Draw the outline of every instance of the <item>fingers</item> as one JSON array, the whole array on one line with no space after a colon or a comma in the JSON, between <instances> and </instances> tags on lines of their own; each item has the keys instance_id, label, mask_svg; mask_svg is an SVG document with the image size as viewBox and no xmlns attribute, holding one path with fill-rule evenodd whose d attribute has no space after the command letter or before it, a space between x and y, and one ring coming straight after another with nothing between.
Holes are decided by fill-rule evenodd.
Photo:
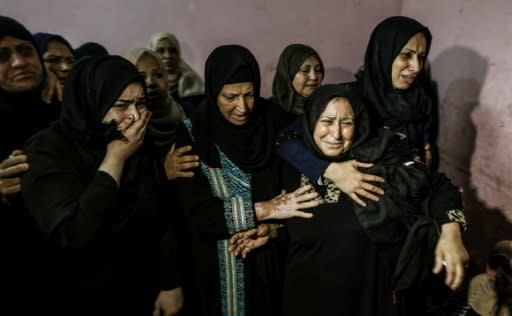
<instances>
[{"instance_id":1,"label":"fingers","mask_svg":"<svg viewBox=\"0 0 512 316\"><path fill-rule=\"evenodd\" d=\"M443 261L441 256L437 254L436 255L434 259L434 266L432 271L434 274L438 274L442 271L443 265Z\"/></svg>"},{"instance_id":2,"label":"fingers","mask_svg":"<svg viewBox=\"0 0 512 316\"><path fill-rule=\"evenodd\" d=\"M306 192L307 192L313 188L312 185L307 185L300 187L290 194L297 196L301 195ZM282 194L284 194L287 192L284 190L282 190Z\"/></svg>"},{"instance_id":3,"label":"fingers","mask_svg":"<svg viewBox=\"0 0 512 316\"><path fill-rule=\"evenodd\" d=\"M306 212L302 211L294 211L290 214L291 216L289 217L298 217L306 219L309 219L313 217L313 214L311 213Z\"/></svg>"},{"instance_id":4,"label":"fingers","mask_svg":"<svg viewBox=\"0 0 512 316\"><path fill-rule=\"evenodd\" d=\"M369 168L373 166L373 163L365 163L354 160L349 161L351 162L354 167L367 168Z\"/></svg>"},{"instance_id":5,"label":"fingers","mask_svg":"<svg viewBox=\"0 0 512 316\"><path fill-rule=\"evenodd\" d=\"M14 165L12 161L4 161L0 167L0 179L9 178L16 176L18 176L29 169L29 164L22 161L26 161L26 156L22 155L24 156L19 156L11 159L11 160L15 160Z\"/></svg>"},{"instance_id":6,"label":"fingers","mask_svg":"<svg viewBox=\"0 0 512 316\"><path fill-rule=\"evenodd\" d=\"M357 189L354 193L359 196L362 197L364 197L372 201L377 202L379 201L379 196L373 194L365 190L360 188L361 189Z\"/></svg>"},{"instance_id":7,"label":"fingers","mask_svg":"<svg viewBox=\"0 0 512 316\"><path fill-rule=\"evenodd\" d=\"M130 126L134 123L134 119L132 115L129 115L121 121L118 125L118 130L122 132L123 133L125 133Z\"/></svg>"},{"instance_id":8,"label":"fingers","mask_svg":"<svg viewBox=\"0 0 512 316\"><path fill-rule=\"evenodd\" d=\"M192 146L188 145L184 146L183 146L177 149L176 148L176 153L180 155L180 156L192 150Z\"/></svg>"},{"instance_id":9,"label":"fingers","mask_svg":"<svg viewBox=\"0 0 512 316\"><path fill-rule=\"evenodd\" d=\"M349 194L349 195L352 199L355 202L359 205L366 208L367 204L357 196L357 194L353 193Z\"/></svg>"},{"instance_id":10,"label":"fingers","mask_svg":"<svg viewBox=\"0 0 512 316\"><path fill-rule=\"evenodd\" d=\"M315 190L314 192L311 192L303 194L298 196L294 196L295 200L299 203L311 200L316 198L317 196L318 198L318 194Z\"/></svg>"},{"instance_id":11,"label":"fingers","mask_svg":"<svg viewBox=\"0 0 512 316\"><path fill-rule=\"evenodd\" d=\"M370 174L361 173L362 177L362 181L369 182L378 182L383 183L386 181L382 177Z\"/></svg>"},{"instance_id":12,"label":"fingers","mask_svg":"<svg viewBox=\"0 0 512 316\"><path fill-rule=\"evenodd\" d=\"M176 177L174 178L193 178L194 176L194 172L190 171L179 171L177 172L176 173Z\"/></svg>"}]
</instances>

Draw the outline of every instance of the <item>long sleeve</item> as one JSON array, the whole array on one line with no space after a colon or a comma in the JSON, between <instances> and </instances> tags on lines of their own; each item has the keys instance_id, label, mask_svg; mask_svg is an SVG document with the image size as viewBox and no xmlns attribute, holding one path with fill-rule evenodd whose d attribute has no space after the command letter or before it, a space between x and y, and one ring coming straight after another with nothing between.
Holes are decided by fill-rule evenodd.
<instances>
[{"instance_id":1,"label":"long sleeve","mask_svg":"<svg viewBox=\"0 0 512 316\"><path fill-rule=\"evenodd\" d=\"M459 191L459 188L452 184L450 180L443 174L438 172L432 172L432 185L433 189L430 201L430 210L433 216L440 225L451 222L457 222L461 225L461 229L464 230L468 227L466 221L463 211L462 195Z\"/></svg>"},{"instance_id":2,"label":"long sleeve","mask_svg":"<svg viewBox=\"0 0 512 316\"><path fill-rule=\"evenodd\" d=\"M81 173L79 163L73 159L74 148L64 142L55 141L47 134L42 134L46 137L37 137L25 147L25 151L29 158L30 169L22 178L22 192L25 203L37 222L41 230L53 240L59 246L65 248L82 248L87 246L110 218L116 215L119 195L119 190L114 179L106 173L97 171L90 175L91 179L85 179Z\"/></svg>"},{"instance_id":3,"label":"long sleeve","mask_svg":"<svg viewBox=\"0 0 512 316\"><path fill-rule=\"evenodd\" d=\"M310 179L319 180L330 163L317 157L307 149L302 139L302 124L300 116L288 126L282 130L279 134L277 145L278 145L277 154L283 159L287 161Z\"/></svg>"},{"instance_id":4,"label":"long sleeve","mask_svg":"<svg viewBox=\"0 0 512 316\"><path fill-rule=\"evenodd\" d=\"M188 221L192 223L194 229L203 235L213 236L219 239L224 239L235 232L254 227L254 212L252 200L247 200L242 196L235 193L224 199L214 196L212 189L208 180L200 167L192 169L195 177L189 178L179 178L175 180L174 186L179 197L180 204ZM186 128L183 124L178 127L176 143L176 148L190 144L194 145L188 134ZM197 154L193 149L191 154Z\"/></svg>"}]
</instances>

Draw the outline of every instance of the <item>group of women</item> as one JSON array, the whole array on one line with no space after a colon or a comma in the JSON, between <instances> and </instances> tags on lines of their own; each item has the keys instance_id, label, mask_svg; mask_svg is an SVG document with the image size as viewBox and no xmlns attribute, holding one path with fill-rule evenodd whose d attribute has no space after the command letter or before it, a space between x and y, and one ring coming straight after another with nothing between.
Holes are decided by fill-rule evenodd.
<instances>
[{"instance_id":1,"label":"group of women","mask_svg":"<svg viewBox=\"0 0 512 316\"><path fill-rule=\"evenodd\" d=\"M430 170L427 164L432 110L420 81L432 39L427 27L408 17L390 17L379 24L373 32L366 51L365 70L355 84L321 85L326 70L317 51L303 44L290 44L280 56L270 100L260 97L260 71L255 57L246 47L227 44L213 49L205 64L204 97L192 111L185 110L188 96L204 93L201 84L182 60L176 38L167 33L155 34L148 49L134 49L122 57L110 55L78 59L64 79L61 116L32 137L28 135L2 152L11 155L2 162L2 179L14 180L12 193L1 188L6 204L22 193L21 207L43 236L45 251L37 260L44 261L45 285L44 310L53 315L99 315L103 314L170 315L422 315L423 283L432 273L446 272L445 285L455 289L461 284L468 257L460 236L465 225L460 192L444 175ZM38 93L45 79L42 60L44 52L37 54L33 37L16 20L2 18L0 40L0 80L2 113L8 113L9 100L23 100L4 75L30 60L39 75L30 87L21 91L28 96Z\"/></svg>"}]
</instances>

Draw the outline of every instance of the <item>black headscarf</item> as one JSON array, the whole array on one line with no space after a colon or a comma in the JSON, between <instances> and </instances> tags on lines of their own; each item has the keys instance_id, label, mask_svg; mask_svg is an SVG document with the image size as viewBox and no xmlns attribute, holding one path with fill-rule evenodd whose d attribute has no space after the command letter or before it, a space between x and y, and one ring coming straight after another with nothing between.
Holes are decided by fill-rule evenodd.
<instances>
[{"instance_id":1,"label":"black headscarf","mask_svg":"<svg viewBox=\"0 0 512 316\"><path fill-rule=\"evenodd\" d=\"M266 166L273 154L273 144L277 128L273 123L269 109L271 105L264 99L260 97L260 74L258 64L254 56L247 48L237 45L225 45L216 48L210 54L206 62L205 71L205 79L206 97L191 117L193 125L193 133L196 143L195 149L206 162L214 165L218 164L218 158L211 155L211 148L215 144L238 166L246 171L259 169ZM227 121L220 112L217 103L217 98L224 85L238 82L252 82L254 89L254 107L248 121L243 126L236 126Z\"/></svg>"},{"instance_id":2,"label":"black headscarf","mask_svg":"<svg viewBox=\"0 0 512 316\"><path fill-rule=\"evenodd\" d=\"M381 135L383 137L378 141L374 140L370 140L371 135L370 131L370 118L367 109L362 100L351 88L340 85L330 84L326 84L317 89L306 99L305 110L303 117L303 135L306 146L317 156L324 160L331 161L344 161L352 159L356 159L363 162L373 162L382 158L387 151L389 145L395 137L394 133L384 131ZM320 116L322 114L330 100L339 97L347 99L351 105L355 118L355 127L356 129L353 142L349 150L335 157L325 156L315 143L313 136L314 130Z\"/></svg>"},{"instance_id":3,"label":"black headscarf","mask_svg":"<svg viewBox=\"0 0 512 316\"><path fill-rule=\"evenodd\" d=\"M106 48L100 44L95 42L88 42L81 45L77 48L75 50L75 57L77 60L83 57L96 57L105 56L109 54Z\"/></svg>"},{"instance_id":4,"label":"black headscarf","mask_svg":"<svg viewBox=\"0 0 512 316\"><path fill-rule=\"evenodd\" d=\"M371 110L376 112L372 114L373 123L378 127L385 125L395 131L403 133L418 145L423 145L423 141L418 133L417 125L424 116L425 111L430 111L424 108L425 89L421 85L421 77L425 75L423 69L413 84L406 90L397 90L393 89L391 73L394 60L412 36L421 32L426 36L427 44L424 58L428 56L432 39L429 29L413 19L401 16L395 16L386 19L376 26L370 38L366 51L364 69L361 80L363 97L369 104Z\"/></svg>"},{"instance_id":5,"label":"black headscarf","mask_svg":"<svg viewBox=\"0 0 512 316\"><path fill-rule=\"evenodd\" d=\"M21 149L25 141L34 133L48 126L49 122L57 118L59 107L57 103L49 104L43 103L41 94L46 75L41 56L38 54L41 66L43 79L40 85L32 90L14 93L6 91L0 87L0 134L3 135L0 144L0 160L2 160L14 149ZM0 41L9 36L32 43L36 49L37 46L30 32L21 24L12 18L1 16L0 15Z\"/></svg>"},{"instance_id":6,"label":"black headscarf","mask_svg":"<svg viewBox=\"0 0 512 316\"><path fill-rule=\"evenodd\" d=\"M319 55L312 47L302 44L291 44L284 49L279 58L275 75L273 81L272 92L272 96L271 100L277 103L288 112L296 114L302 114L303 110L304 97L295 91L292 83L295 76L306 59L313 55L318 59L321 65L322 73L324 75L324 68L323 63Z\"/></svg>"},{"instance_id":7,"label":"black headscarf","mask_svg":"<svg viewBox=\"0 0 512 316\"><path fill-rule=\"evenodd\" d=\"M448 180L437 173L431 173L427 166L421 163L412 163L412 151L405 146L399 136L388 129L381 128L375 138L370 132L369 116L361 99L349 87L328 84L318 88L307 98L303 120L304 140L308 148L320 158L331 161L344 161L352 159L365 162L374 162L374 166L365 170L365 172L383 177L386 182L381 185L386 194L377 202L367 200L367 207L362 207L354 202L353 206L358 220L376 246L383 251L382 256L385 261L394 271L395 289L404 289L421 283L431 270L430 264L433 260L433 256L436 239L436 230L430 211L433 210L437 212L454 209L461 209L460 197L455 186L446 184ZM353 143L349 150L335 157L329 157L323 154L314 142L313 133L318 120L330 100L337 97L345 98L351 103L355 116L355 124L356 130ZM446 185L445 189L440 189L441 185ZM432 191L436 192L436 196L432 197Z\"/></svg>"},{"instance_id":8,"label":"black headscarf","mask_svg":"<svg viewBox=\"0 0 512 316\"><path fill-rule=\"evenodd\" d=\"M104 117L129 83L139 82L145 88L145 84L136 67L125 59L119 56L107 56L91 58L83 58L74 65L64 84L63 105L59 123L65 133L74 140L80 143L98 143L106 146L111 140L122 137L116 130L115 122L107 125L102 122Z\"/></svg>"},{"instance_id":9,"label":"black headscarf","mask_svg":"<svg viewBox=\"0 0 512 316\"><path fill-rule=\"evenodd\" d=\"M55 40L60 42L66 46L74 56L75 53L73 48L68 41L61 36L56 34L39 32L34 34L34 39L38 50L40 55L43 56L44 54L48 49L48 43L51 41Z\"/></svg>"}]
</instances>

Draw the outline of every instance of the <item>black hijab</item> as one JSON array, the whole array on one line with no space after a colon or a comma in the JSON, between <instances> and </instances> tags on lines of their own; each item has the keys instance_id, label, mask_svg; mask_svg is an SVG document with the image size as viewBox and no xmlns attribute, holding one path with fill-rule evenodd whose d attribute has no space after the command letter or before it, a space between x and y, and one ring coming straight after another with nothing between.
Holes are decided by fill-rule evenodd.
<instances>
[{"instance_id":1,"label":"black hijab","mask_svg":"<svg viewBox=\"0 0 512 316\"><path fill-rule=\"evenodd\" d=\"M56 34L39 32L34 34L34 39L38 50L40 55L43 56L44 54L48 49L48 43L51 41L55 40L60 42L66 46L74 56L75 53L73 48L70 44L66 39L61 36Z\"/></svg>"},{"instance_id":2,"label":"black hijab","mask_svg":"<svg viewBox=\"0 0 512 316\"><path fill-rule=\"evenodd\" d=\"M47 127L51 121L57 118L58 114L59 106L57 102L50 104L43 103L41 95L46 75L41 56L38 54L41 66L43 79L40 85L32 90L14 93L0 88L0 134L3 135L0 144L0 160L3 160L13 149L21 149L25 141L33 134L38 131ZM32 43L36 49L38 49L32 35L24 26L12 18L0 16L0 41L9 36Z\"/></svg>"},{"instance_id":3,"label":"black hijab","mask_svg":"<svg viewBox=\"0 0 512 316\"><path fill-rule=\"evenodd\" d=\"M432 39L429 29L413 19L401 16L395 16L386 19L376 26L370 38L366 51L364 69L361 80L363 98L371 105L373 123L378 127L385 125L395 131L403 133L418 145L424 145L418 134L417 125L427 111L424 107L425 90L421 85L421 77L425 75L423 69L418 77L408 90L397 90L393 89L391 74L393 61L412 36L420 32L425 35L427 43L425 59L428 55Z\"/></svg>"},{"instance_id":4,"label":"black hijab","mask_svg":"<svg viewBox=\"0 0 512 316\"><path fill-rule=\"evenodd\" d=\"M295 91L292 83L295 76L306 59L313 55L318 59L321 65L322 73L324 75L324 68L323 63L319 55L312 47L302 44L291 44L284 49L279 58L275 75L273 81L272 92L272 96L271 100L277 103L289 113L302 114L304 103L304 97Z\"/></svg>"},{"instance_id":5,"label":"black hijab","mask_svg":"<svg viewBox=\"0 0 512 316\"><path fill-rule=\"evenodd\" d=\"M391 158L389 145L398 137L393 133L386 130L382 130L378 138L372 138L371 133L370 118L367 109L362 100L351 88L342 85L326 84L317 89L306 99L305 110L303 117L303 135L305 143L309 150L322 159L328 161L344 161L352 159L356 159L363 162L374 162L384 157ZM356 129L353 142L349 150L335 157L325 156L315 143L313 136L314 130L320 116L322 114L330 100L339 97L347 99L351 105L355 118L355 127ZM407 155L407 151L401 154ZM397 154L397 158L403 156Z\"/></svg>"},{"instance_id":6,"label":"black hijab","mask_svg":"<svg viewBox=\"0 0 512 316\"><path fill-rule=\"evenodd\" d=\"M192 130L196 144L195 148L204 161L211 165L219 165L218 157L212 155L212 148L215 144L239 167L246 171L257 170L266 166L273 155L273 144L277 129L272 120L270 109L271 104L260 96L260 75L258 63L252 53L244 47L237 45L224 45L213 50L207 58L205 69L205 83L206 97L191 117L193 125ZM248 121L243 126L236 126L227 121L220 112L217 103L217 98L224 85L238 82L252 82L254 89L254 107Z\"/></svg>"},{"instance_id":7,"label":"black hijab","mask_svg":"<svg viewBox=\"0 0 512 316\"><path fill-rule=\"evenodd\" d=\"M137 82L146 87L136 67L125 59L119 56L106 55L101 57L83 58L74 65L64 84L63 106L60 118L58 122L66 135L81 144L97 145L105 145L114 139L122 137L117 130L114 122L107 125L102 122L105 115L114 104L123 91L129 84Z\"/></svg>"},{"instance_id":8,"label":"black hijab","mask_svg":"<svg viewBox=\"0 0 512 316\"><path fill-rule=\"evenodd\" d=\"M88 42L81 45L77 48L75 50L75 57L77 60L82 58L85 57L97 57L104 56L109 54L106 48L102 45L98 43L94 42Z\"/></svg>"},{"instance_id":9,"label":"black hijab","mask_svg":"<svg viewBox=\"0 0 512 316\"><path fill-rule=\"evenodd\" d=\"M410 163L413 157L412 151L402 144L400 137L388 129L381 128L376 138L370 134L369 116L361 99L347 87L340 85L323 85L314 91L306 101L305 111L303 120L304 140L308 148L316 155L328 161L343 161L354 159L365 162L375 162L374 166L365 170L365 172L383 177L386 182L381 185L386 194L377 202L367 200L367 207L362 207L353 202L354 211L360 223L376 246L382 251L382 259L394 272L394 283L395 289L401 290L421 283L431 270L430 264L433 260L433 255L437 232L429 209L439 210L460 209L459 196L455 187L451 186L443 193L434 185L446 180L437 174L432 174L426 165L419 163ZM355 116L356 133L353 143L349 150L335 157L325 156L314 142L313 135L316 123L330 100L337 97L345 98L351 103ZM432 198L433 189L437 189L436 196Z\"/></svg>"}]
</instances>

